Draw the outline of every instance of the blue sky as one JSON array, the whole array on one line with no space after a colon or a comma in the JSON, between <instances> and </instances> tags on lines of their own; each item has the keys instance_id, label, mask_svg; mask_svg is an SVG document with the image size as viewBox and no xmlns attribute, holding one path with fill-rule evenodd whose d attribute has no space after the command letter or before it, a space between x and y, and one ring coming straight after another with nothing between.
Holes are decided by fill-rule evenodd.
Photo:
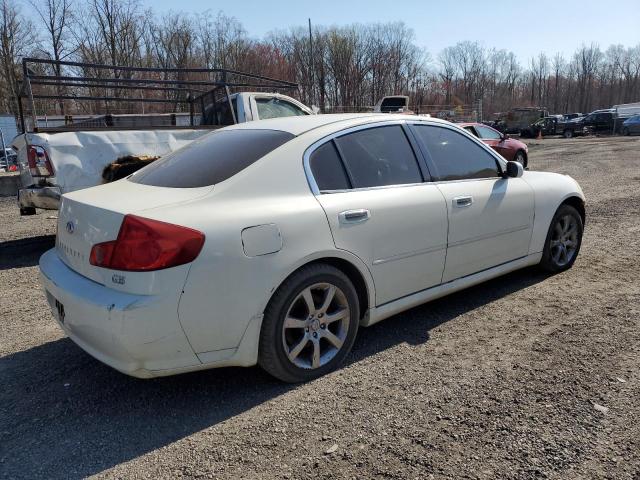
<instances>
[{"instance_id":1,"label":"blue sky","mask_svg":"<svg viewBox=\"0 0 640 480\"><path fill-rule=\"evenodd\" d=\"M238 0L223 2L208 0L189 0L179 3L174 0L143 0L143 4L160 14L169 11L201 12L209 9L215 12L219 10L240 20L250 35L259 38L269 31L307 24L308 16L317 25L340 25L356 23L403 21L415 31L417 45L427 48L434 58L442 48L464 40L478 40L486 47L504 48L513 51L524 64L541 50L550 55L560 52L568 56L583 43L597 42L603 49L616 42L628 46L640 44L640 0L512 0L480 1L460 0L454 1L330 0Z\"/></svg>"}]
</instances>

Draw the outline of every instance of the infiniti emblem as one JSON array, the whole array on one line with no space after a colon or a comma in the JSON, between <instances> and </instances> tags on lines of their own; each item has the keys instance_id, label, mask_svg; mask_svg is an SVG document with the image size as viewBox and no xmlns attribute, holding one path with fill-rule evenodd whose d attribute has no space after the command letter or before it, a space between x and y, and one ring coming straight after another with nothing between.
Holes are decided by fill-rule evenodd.
<instances>
[{"instance_id":1,"label":"infiniti emblem","mask_svg":"<svg viewBox=\"0 0 640 480\"><path fill-rule=\"evenodd\" d=\"M68 221L66 225L66 230L69 234L73 234L75 229L74 223L72 221Z\"/></svg>"}]
</instances>

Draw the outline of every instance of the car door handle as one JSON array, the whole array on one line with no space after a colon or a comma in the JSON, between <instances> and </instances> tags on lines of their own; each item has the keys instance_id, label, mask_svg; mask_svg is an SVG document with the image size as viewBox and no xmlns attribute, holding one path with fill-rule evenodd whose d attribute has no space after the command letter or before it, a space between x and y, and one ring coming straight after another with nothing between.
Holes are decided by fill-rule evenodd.
<instances>
[{"instance_id":1,"label":"car door handle","mask_svg":"<svg viewBox=\"0 0 640 480\"><path fill-rule=\"evenodd\" d=\"M358 223L363 222L369 219L371 215L369 210L365 209L356 209L344 211L339 214L339 221L342 223Z\"/></svg>"},{"instance_id":2,"label":"car door handle","mask_svg":"<svg viewBox=\"0 0 640 480\"><path fill-rule=\"evenodd\" d=\"M458 197L453 198L453 206L459 208L467 207L472 205L473 203L473 197L471 196L462 196Z\"/></svg>"}]
</instances>

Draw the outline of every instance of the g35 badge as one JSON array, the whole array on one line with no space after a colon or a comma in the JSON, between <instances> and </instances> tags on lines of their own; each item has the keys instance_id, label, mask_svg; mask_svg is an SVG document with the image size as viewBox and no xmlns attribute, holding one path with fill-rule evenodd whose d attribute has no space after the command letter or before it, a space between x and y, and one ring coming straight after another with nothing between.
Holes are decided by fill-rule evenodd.
<instances>
[{"instance_id":1,"label":"g35 badge","mask_svg":"<svg viewBox=\"0 0 640 480\"><path fill-rule=\"evenodd\" d=\"M125 284L126 278L125 276L116 274L113 274L112 278L112 282L116 284L123 285Z\"/></svg>"}]
</instances>

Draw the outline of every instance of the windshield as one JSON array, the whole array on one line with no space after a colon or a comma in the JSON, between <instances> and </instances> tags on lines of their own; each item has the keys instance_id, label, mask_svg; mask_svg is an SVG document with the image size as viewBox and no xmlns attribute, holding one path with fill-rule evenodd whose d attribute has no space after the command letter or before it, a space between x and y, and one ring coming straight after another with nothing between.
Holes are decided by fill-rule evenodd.
<instances>
[{"instance_id":1,"label":"windshield","mask_svg":"<svg viewBox=\"0 0 640 480\"><path fill-rule=\"evenodd\" d=\"M255 101L257 106L259 119L265 119L307 115L307 112L290 102L277 98L256 98Z\"/></svg>"},{"instance_id":2,"label":"windshield","mask_svg":"<svg viewBox=\"0 0 640 480\"><path fill-rule=\"evenodd\" d=\"M147 185L178 188L194 188L208 186L224 181L244 169L294 137L291 133L277 130L255 129L239 129L235 130L221 130L207 135L174 152L167 155L135 173L129 179L133 182Z\"/></svg>"}]
</instances>

